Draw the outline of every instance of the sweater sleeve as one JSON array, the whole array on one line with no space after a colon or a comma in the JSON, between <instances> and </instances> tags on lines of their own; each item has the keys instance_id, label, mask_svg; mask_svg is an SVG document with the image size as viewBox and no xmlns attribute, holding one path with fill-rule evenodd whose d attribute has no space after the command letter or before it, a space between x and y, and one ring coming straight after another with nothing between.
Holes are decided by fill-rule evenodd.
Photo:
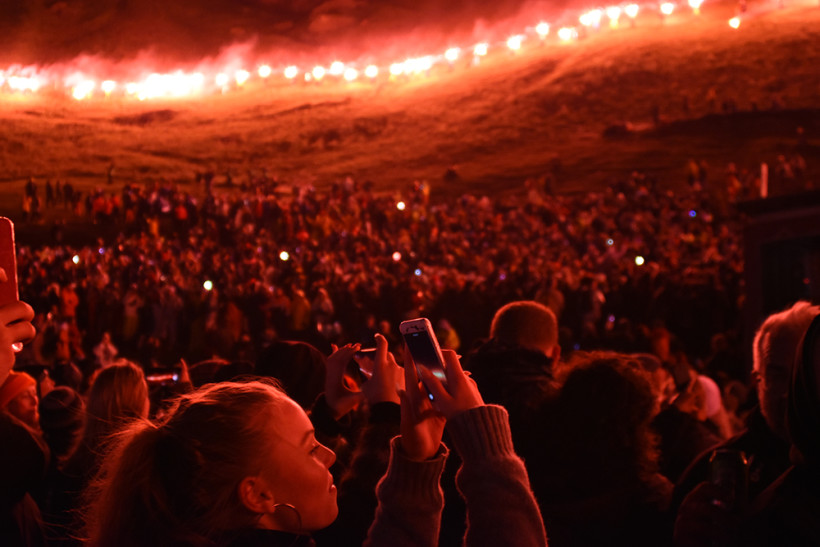
<instances>
[{"instance_id":1,"label":"sweater sleeve","mask_svg":"<svg viewBox=\"0 0 820 547\"><path fill-rule=\"evenodd\" d=\"M448 453L443 444L434 459L422 462L411 461L402 455L400 447L400 436L391 440L391 451L387 472L378 485L376 490L378 501L375 519L368 532L368 536L364 544L368 547L415 547L436 546L438 538L443 502L443 495L439 482Z\"/></svg>"},{"instance_id":2,"label":"sweater sleeve","mask_svg":"<svg viewBox=\"0 0 820 547\"><path fill-rule=\"evenodd\" d=\"M448 421L447 428L454 447L464 462L456 477L456 484L466 503L467 511L467 530L464 543L469 547L486 546L546 546L547 540L544 525L537 503L531 490L528 476L523 461L514 453L507 412L502 406L486 405L461 413Z\"/></svg>"}]
</instances>

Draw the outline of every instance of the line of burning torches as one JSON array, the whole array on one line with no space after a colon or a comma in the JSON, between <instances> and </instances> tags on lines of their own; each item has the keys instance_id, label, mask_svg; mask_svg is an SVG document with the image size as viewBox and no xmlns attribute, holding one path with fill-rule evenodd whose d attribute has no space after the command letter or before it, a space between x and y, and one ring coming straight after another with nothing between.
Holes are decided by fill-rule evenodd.
<instances>
[{"instance_id":1,"label":"line of burning torches","mask_svg":"<svg viewBox=\"0 0 820 547\"><path fill-rule=\"evenodd\" d=\"M255 79L268 80L277 76L291 82L301 81L314 83L330 80L349 82L380 82L427 74L434 66L445 64L451 66L461 59L468 58L472 64L477 64L493 49L505 48L513 52L520 51L528 43L544 43L554 30L544 21L517 34L509 37L506 42L493 44L482 42L467 48L453 47L438 55L428 55L381 66L374 64L363 67L336 60L328 66L317 65L307 69L296 65L289 65L276 69L268 64L261 64L253 72L242 68L216 72L209 76L202 72L188 72L181 70L168 73L152 73L140 80L121 82L113 79L93 78L77 70L64 77L34 66L13 66L0 71L0 99L11 94L30 95L48 90L67 95L78 101L116 96L141 100L164 98L181 98L210 93L225 93L250 83ZM598 30L607 18L610 28L617 28L625 17L633 26L640 11L648 9L657 9L663 18L671 15L679 8L675 2L668 1L658 4L639 6L634 3L598 8L583 13L578 17L579 26L563 26L554 33L559 42L567 43L576 40L588 30ZM695 14L699 14L703 0L687 0L688 6ZM738 15L727 22L731 28L738 29L742 21Z\"/></svg>"}]
</instances>

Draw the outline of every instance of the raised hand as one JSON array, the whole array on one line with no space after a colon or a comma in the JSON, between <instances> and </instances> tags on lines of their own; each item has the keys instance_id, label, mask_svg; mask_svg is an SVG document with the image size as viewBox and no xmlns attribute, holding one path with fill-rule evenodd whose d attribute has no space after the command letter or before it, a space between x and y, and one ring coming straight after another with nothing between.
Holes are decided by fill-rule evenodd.
<instances>
[{"instance_id":1,"label":"raised hand","mask_svg":"<svg viewBox=\"0 0 820 547\"><path fill-rule=\"evenodd\" d=\"M403 453L411 460L422 461L432 458L438 452L445 424L445 418L434 409L427 395L425 388L420 384L412 357L405 347L404 364L405 389L401 394L401 445Z\"/></svg>"},{"instance_id":2,"label":"raised hand","mask_svg":"<svg viewBox=\"0 0 820 547\"><path fill-rule=\"evenodd\" d=\"M339 418L356 408L360 404L364 397L360 390L351 388L352 382L345 375L346 367L355 354L360 348L360 344L348 344L340 348L333 345L333 352L327 359L326 364L325 387L325 399L335 418Z\"/></svg>"},{"instance_id":3,"label":"raised hand","mask_svg":"<svg viewBox=\"0 0 820 547\"><path fill-rule=\"evenodd\" d=\"M445 372L447 380L447 387L443 385L440 380L425 368L421 368L421 379L433 398L433 405L447 420L460 413L484 405L484 403L475 381L464 372L460 364L457 354L451 350L442 350L445 363Z\"/></svg>"},{"instance_id":4,"label":"raised hand","mask_svg":"<svg viewBox=\"0 0 820 547\"><path fill-rule=\"evenodd\" d=\"M399 391L404 390L404 375L402 369L398 366L394 357L388 350L388 341L380 334L375 334L376 349L372 376L361 386L361 391L367 401L371 405L381 402L391 402L400 403Z\"/></svg>"}]
</instances>

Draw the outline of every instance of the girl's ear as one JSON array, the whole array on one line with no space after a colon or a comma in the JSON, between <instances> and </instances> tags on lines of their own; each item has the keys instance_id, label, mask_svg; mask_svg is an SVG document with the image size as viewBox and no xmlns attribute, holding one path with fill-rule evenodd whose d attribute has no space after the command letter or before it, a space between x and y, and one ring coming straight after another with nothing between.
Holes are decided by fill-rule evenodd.
<instances>
[{"instance_id":1,"label":"girl's ear","mask_svg":"<svg viewBox=\"0 0 820 547\"><path fill-rule=\"evenodd\" d=\"M245 477L240 483L238 489L239 499L245 507L254 513L261 514L267 514L275 512L275 501L273 492L268 483L262 477L256 476Z\"/></svg>"}]
</instances>

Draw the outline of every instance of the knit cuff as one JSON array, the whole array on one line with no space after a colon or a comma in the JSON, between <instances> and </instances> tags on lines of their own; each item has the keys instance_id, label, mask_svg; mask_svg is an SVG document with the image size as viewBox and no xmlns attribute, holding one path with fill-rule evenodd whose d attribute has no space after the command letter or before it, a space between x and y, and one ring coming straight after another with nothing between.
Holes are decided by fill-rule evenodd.
<instances>
[{"instance_id":1,"label":"knit cuff","mask_svg":"<svg viewBox=\"0 0 820 547\"><path fill-rule=\"evenodd\" d=\"M432 459L420 462L408 459L403 453L401 447L401 436L392 438L388 471L379 484L379 488L395 492L396 497L408 502L439 503L441 499L440 480L448 454L447 448L442 444L436 454Z\"/></svg>"},{"instance_id":2,"label":"knit cuff","mask_svg":"<svg viewBox=\"0 0 820 547\"><path fill-rule=\"evenodd\" d=\"M454 447L464 462L497 457L505 457L514 454L514 450L509 425L508 413L502 406L494 405L485 405L460 413L448 420L446 427Z\"/></svg>"}]
</instances>

